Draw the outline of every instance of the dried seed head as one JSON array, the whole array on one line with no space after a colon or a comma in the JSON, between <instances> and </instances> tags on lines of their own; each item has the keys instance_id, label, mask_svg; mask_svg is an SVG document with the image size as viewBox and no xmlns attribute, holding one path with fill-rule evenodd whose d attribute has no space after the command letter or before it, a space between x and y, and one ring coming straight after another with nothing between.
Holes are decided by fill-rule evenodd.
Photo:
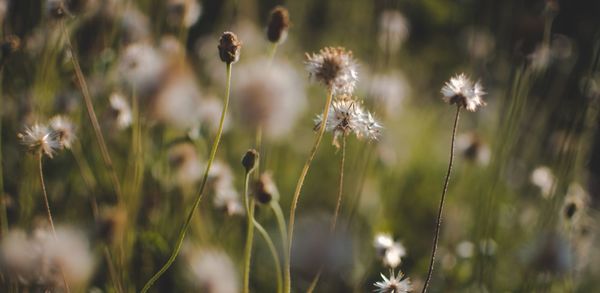
<instances>
[{"instance_id":1,"label":"dried seed head","mask_svg":"<svg viewBox=\"0 0 600 293\"><path fill-rule=\"evenodd\" d=\"M259 158L259 153L254 149L249 149L245 154L241 162L244 167L246 171L246 173L249 173L254 169Z\"/></svg>"},{"instance_id":2,"label":"dried seed head","mask_svg":"<svg viewBox=\"0 0 600 293\"><path fill-rule=\"evenodd\" d=\"M487 105L482 99L482 96L486 94L483 90L483 88L479 82L474 83L464 74L462 73L453 77L442 87L441 92L443 95L443 100L449 104L456 104L460 107L465 107L468 111L475 112L480 107Z\"/></svg>"},{"instance_id":3,"label":"dried seed head","mask_svg":"<svg viewBox=\"0 0 600 293\"><path fill-rule=\"evenodd\" d=\"M359 77L356 69L356 63L352 56L352 52L340 47L327 47L320 50L319 53L307 54L305 64L309 75L329 88L336 94L351 94Z\"/></svg>"},{"instance_id":4,"label":"dried seed head","mask_svg":"<svg viewBox=\"0 0 600 293\"><path fill-rule=\"evenodd\" d=\"M275 43L280 43L284 42L287 36L288 29L290 25L289 14L288 10L281 6L276 6L271 12L269 22L267 28L267 37L270 42Z\"/></svg>"},{"instance_id":5,"label":"dried seed head","mask_svg":"<svg viewBox=\"0 0 600 293\"><path fill-rule=\"evenodd\" d=\"M61 148L71 149L73 143L76 137L75 132L75 127L71 120L67 116L58 115L53 117L50 121L50 128L58 134L58 140L60 144Z\"/></svg>"},{"instance_id":6,"label":"dried seed head","mask_svg":"<svg viewBox=\"0 0 600 293\"><path fill-rule=\"evenodd\" d=\"M240 51L242 43L240 42L235 34L231 32L224 32L220 38L218 47L220 59L227 64L236 63L239 59L240 55Z\"/></svg>"},{"instance_id":7,"label":"dried seed head","mask_svg":"<svg viewBox=\"0 0 600 293\"><path fill-rule=\"evenodd\" d=\"M20 139L22 144L27 147L30 152L35 153L41 153L46 155L51 158L52 158L56 150L60 149L61 145L59 141L58 133L57 133L44 125L39 124L35 124L30 127L26 127L23 132L18 134L18 138Z\"/></svg>"},{"instance_id":8,"label":"dried seed head","mask_svg":"<svg viewBox=\"0 0 600 293\"><path fill-rule=\"evenodd\" d=\"M276 186L273 180L271 172L264 172L260 177L254 184L254 195L258 202L262 204L268 204L272 199L278 200L278 191Z\"/></svg>"}]
</instances>

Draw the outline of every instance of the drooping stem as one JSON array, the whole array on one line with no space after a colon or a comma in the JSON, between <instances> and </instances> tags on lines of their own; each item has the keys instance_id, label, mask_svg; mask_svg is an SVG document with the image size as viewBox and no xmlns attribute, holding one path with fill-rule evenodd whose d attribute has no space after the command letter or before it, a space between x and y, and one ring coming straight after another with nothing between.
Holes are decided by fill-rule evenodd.
<instances>
[{"instance_id":1,"label":"drooping stem","mask_svg":"<svg viewBox=\"0 0 600 293\"><path fill-rule=\"evenodd\" d=\"M261 235L267 244L268 247L272 256L275 268L275 272L277 276L277 293L281 293L283 289L282 272L280 261L275 245L268 233L260 223L253 218L254 225L256 229Z\"/></svg>"},{"instance_id":2,"label":"drooping stem","mask_svg":"<svg viewBox=\"0 0 600 293\"><path fill-rule=\"evenodd\" d=\"M50 207L46 188L43 173L42 158L43 160L43 152L39 151L38 154L38 164L39 178L42 191L43 198L45 206L47 219L49 223L51 229L53 240L57 242L57 236ZM59 268L65 287L66 292L69 293L70 289L63 269L59 263Z\"/></svg>"},{"instance_id":3,"label":"drooping stem","mask_svg":"<svg viewBox=\"0 0 600 293\"><path fill-rule=\"evenodd\" d=\"M285 249L287 246L287 228L286 228L284 215L280 205L278 201L274 200L272 200L270 204L271 207L274 213L276 218L279 231L281 237L282 247ZM284 263L286 263L287 254L285 252L283 255L284 259Z\"/></svg>"},{"instance_id":4,"label":"drooping stem","mask_svg":"<svg viewBox=\"0 0 600 293\"><path fill-rule=\"evenodd\" d=\"M152 276L142 289L142 293L147 292L158 279L173 263L180 251L186 234L189 227L201 200L203 196L205 187L207 182L210 169L215 158L223 130L224 123L229 103L231 79L232 64L228 62L226 70L227 80L225 98L223 109L221 115L219 126L211 150L200 186L198 193L196 195L194 203L188 214L187 218L179 234L172 253L167 261L159 271Z\"/></svg>"},{"instance_id":5,"label":"drooping stem","mask_svg":"<svg viewBox=\"0 0 600 293\"><path fill-rule=\"evenodd\" d=\"M428 273L422 292L423 293L427 292L432 276L439 237L442 219L442 213L448 186L450 176L453 164L454 154L455 139L457 130L461 106L457 104L456 114L452 133L450 153L450 157L447 172L444 183L438 211L435 231L433 240L432 249Z\"/></svg>"},{"instance_id":6,"label":"drooping stem","mask_svg":"<svg viewBox=\"0 0 600 293\"><path fill-rule=\"evenodd\" d=\"M293 239L293 234L295 218L295 213L304 181L321 142L326 128L326 122L328 118L329 110L332 101L333 93L331 87L328 92L322 115L322 122L318 130L313 147L304 165L297 182L291 205L288 226L288 243L285 267L284 284L284 292L289 293L291 292L291 255Z\"/></svg>"},{"instance_id":7,"label":"drooping stem","mask_svg":"<svg viewBox=\"0 0 600 293\"><path fill-rule=\"evenodd\" d=\"M61 29L64 36L67 48L71 55L71 59L75 72L77 81L79 85L86 107L87 113L93 128L97 143L98 143L103 161L107 168L118 200L121 201L122 195L119 181L105 141L95 112L87 84L71 42L68 32L64 23L61 19L60 23Z\"/></svg>"},{"instance_id":8,"label":"drooping stem","mask_svg":"<svg viewBox=\"0 0 600 293\"><path fill-rule=\"evenodd\" d=\"M340 168L338 188L338 196L333 218L331 223L330 230L330 234L333 236L335 232L337 221L341 207L341 205L343 194L344 170L345 164L346 142L346 136L344 133L342 136L342 146L340 164ZM311 284L306 292L308 293L312 293L316 287L318 283L323 270L323 265L321 265Z\"/></svg>"},{"instance_id":9,"label":"drooping stem","mask_svg":"<svg viewBox=\"0 0 600 293\"><path fill-rule=\"evenodd\" d=\"M243 293L249 293L249 282L252 247L253 243L254 231L254 214L255 206L254 202L248 195L248 185L250 174L252 172L246 172L245 176L244 185L244 201L246 210L247 218L247 231L244 251L243 284Z\"/></svg>"}]
</instances>

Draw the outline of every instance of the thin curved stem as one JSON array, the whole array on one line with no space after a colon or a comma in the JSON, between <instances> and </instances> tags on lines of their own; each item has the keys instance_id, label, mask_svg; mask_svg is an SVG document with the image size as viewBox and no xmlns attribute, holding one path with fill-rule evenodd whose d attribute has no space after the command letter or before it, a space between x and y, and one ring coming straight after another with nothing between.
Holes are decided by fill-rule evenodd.
<instances>
[{"instance_id":1,"label":"thin curved stem","mask_svg":"<svg viewBox=\"0 0 600 293\"><path fill-rule=\"evenodd\" d=\"M442 217L442 213L448 186L450 176L453 164L454 154L455 139L458 126L459 117L461 108L460 105L457 105L456 114L452 134L451 142L450 157L446 176L440 201L437 217L437 222L432 246L432 250L428 273L422 292L423 293L427 292L432 276L439 237L439 233L441 228Z\"/></svg>"},{"instance_id":2,"label":"thin curved stem","mask_svg":"<svg viewBox=\"0 0 600 293\"><path fill-rule=\"evenodd\" d=\"M344 133L342 136L342 150L340 162L340 168L338 190L338 194L336 206L330 229L330 233L332 236L335 232L337 221L341 207L341 204L343 196L344 169L345 165L346 145L346 136ZM323 265L321 265L311 284L306 292L308 293L312 293L315 289L318 283L323 270Z\"/></svg>"},{"instance_id":3,"label":"thin curved stem","mask_svg":"<svg viewBox=\"0 0 600 293\"><path fill-rule=\"evenodd\" d=\"M304 165L297 182L291 205L288 226L288 242L287 253L284 276L284 292L289 293L291 292L291 255L293 239L293 234L295 218L295 213L304 181L324 135L326 127L326 122L328 118L329 110L332 100L333 93L331 87L328 92L322 115L322 122L320 126L313 146L308 158Z\"/></svg>"},{"instance_id":4,"label":"thin curved stem","mask_svg":"<svg viewBox=\"0 0 600 293\"><path fill-rule=\"evenodd\" d=\"M40 183L44 202L46 211L47 219L50 225L51 230L54 241L57 241L57 237L53 219L50 207L46 188L43 173L42 158L43 160L43 154L40 150L38 153L38 167ZM70 288L66 279L62 266L59 263L59 268L65 287L66 292L68 293L70 292Z\"/></svg>"},{"instance_id":5,"label":"thin curved stem","mask_svg":"<svg viewBox=\"0 0 600 293\"><path fill-rule=\"evenodd\" d=\"M93 128L97 143L98 143L104 163L108 170L116 195L118 201L121 201L122 197L122 193L119 181L105 141L95 112L87 84L74 50L67 30L63 21L61 19L60 24L66 43L67 48L71 54L71 59L75 72L86 107L87 113Z\"/></svg>"},{"instance_id":6,"label":"thin curved stem","mask_svg":"<svg viewBox=\"0 0 600 293\"><path fill-rule=\"evenodd\" d=\"M225 119L229 102L231 78L232 64L228 63L226 69L227 81L224 105L221 115L219 126L215 139L213 143L208 161L204 173L199 190L197 194L193 205L182 228L181 229L174 249L170 257L160 270L154 274L144 286L141 291L143 293L147 292L158 279L173 263L180 251L187 231L188 230L195 213L203 196L205 187L207 182L210 169L215 158L222 134Z\"/></svg>"},{"instance_id":7,"label":"thin curved stem","mask_svg":"<svg viewBox=\"0 0 600 293\"><path fill-rule=\"evenodd\" d=\"M279 231L283 248L285 249L287 246L287 228L286 228L284 215L280 205L278 201L273 200L270 205L274 213L276 218ZM285 258L288 256L284 253L283 256ZM286 261L284 258L284 262Z\"/></svg>"},{"instance_id":8,"label":"thin curved stem","mask_svg":"<svg viewBox=\"0 0 600 293\"><path fill-rule=\"evenodd\" d=\"M276 272L277 278L277 293L282 292L283 288L282 273L282 269L280 264L280 260L275 246L271 238L268 233L260 223L253 218L254 225L256 229L261 235L267 244L268 247L272 256Z\"/></svg>"},{"instance_id":9,"label":"thin curved stem","mask_svg":"<svg viewBox=\"0 0 600 293\"><path fill-rule=\"evenodd\" d=\"M254 215L255 205L253 200L249 198L248 193L248 185L250 174L252 172L246 172L245 176L244 185L244 202L246 210L247 218L247 231L244 251L243 284L243 293L249 293L249 281L250 271L251 257L254 234Z\"/></svg>"}]
</instances>

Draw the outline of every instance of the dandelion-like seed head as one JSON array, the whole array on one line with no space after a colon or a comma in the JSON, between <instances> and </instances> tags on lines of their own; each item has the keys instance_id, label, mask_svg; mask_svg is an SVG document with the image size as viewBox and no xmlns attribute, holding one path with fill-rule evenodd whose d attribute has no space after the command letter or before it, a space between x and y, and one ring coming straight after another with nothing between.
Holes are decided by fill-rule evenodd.
<instances>
[{"instance_id":1,"label":"dandelion-like seed head","mask_svg":"<svg viewBox=\"0 0 600 293\"><path fill-rule=\"evenodd\" d=\"M327 47L320 50L319 53L307 54L305 64L310 76L314 78L328 87L332 90L334 94L348 94L352 93L358 78L357 67L355 60L353 59L352 52L340 47Z\"/></svg>"},{"instance_id":2,"label":"dandelion-like seed head","mask_svg":"<svg viewBox=\"0 0 600 293\"><path fill-rule=\"evenodd\" d=\"M379 137L382 127L374 118L370 112L364 110L360 104L349 96L340 96L333 101L328 114L327 121L325 125L326 129L334 134L334 145L338 146L337 139L340 135L347 135L350 133L354 133L359 138L365 138L369 140L375 140ZM315 120L315 130L319 129L322 124L322 117L320 114Z\"/></svg>"},{"instance_id":3,"label":"dandelion-like seed head","mask_svg":"<svg viewBox=\"0 0 600 293\"><path fill-rule=\"evenodd\" d=\"M400 270L396 276L392 271L390 276L388 279L383 273L381 276L383 280L378 282L375 282L374 285L376 288L373 292L380 293L404 293L412 291L412 286L409 278L403 279L404 275Z\"/></svg>"},{"instance_id":4,"label":"dandelion-like seed head","mask_svg":"<svg viewBox=\"0 0 600 293\"><path fill-rule=\"evenodd\" d=\"M242 43L239 41L237 36L232 32L224 32L220 38L218 47L220 59L227 64L235 63L239 60L240 56L240 51Z\"/></svg>"},{"instance_id":5,"label":"dandelion-like seed head","mask_svg":"<svg viewBox=\"0 0 600 293\"><path fill-rule=\"evenodd\" d=\"M267 37L270 42L275 43L280 43L284 42L287 36L288 29L290 25L289 13L287 9L281 6L276 6L271 12L269 22L267 28Z\"/></svg>"},{"instance_id":6,"label":"dandelion-like seed head","mask_svg":"<svg viewBox=\"0 0 600 293\"><path fill-rule=\"evenodd\" d=\"M482 97L485 93L480 82L473 83L464 73L462 73L451 78L450 81L445 83L441 90L444 101L450 104L456 104L460 107L463 107L469 111L474 112L480 107L487 105L482 99Z\"/></svg>"},{"instance_id":7,"label":"dandelion-like seed head","mask_svg":"<svg viewBox=\"0 0 600 293\"><path fill-rule=\"evenodd\" d=\"M76 138L76 134L75 133L76 127L68 117L59 115L53 117L50 121L50 128L58 134L58 140L60 144L61 148L71 149L73 143Z\"/></svg>"},{"instance_id":8,"label":"dandelion-like seed head","mask_svg":"<svg viewBox=\"0 0 600 293\"><path fill-rule=\"evenodd\" d=\"M61 148L61 146L58 133L54 131L45 125L39 124L35 124L26 128L23 132L18 134L18 138L20 139L22 144L27 147L30 152L35 153L41 152L51 158L57 150Z\"/></svg>"}]
</instances>

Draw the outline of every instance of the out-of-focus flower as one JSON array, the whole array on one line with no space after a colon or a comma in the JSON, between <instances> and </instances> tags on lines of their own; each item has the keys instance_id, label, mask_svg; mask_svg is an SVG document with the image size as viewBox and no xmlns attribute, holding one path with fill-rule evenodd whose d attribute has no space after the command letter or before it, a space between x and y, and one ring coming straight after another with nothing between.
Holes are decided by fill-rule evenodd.
<instances>
[{"instance_id":1,"label":"out-of-focus flower","mask_svg":"<svg viewBox=\"0 0 600 293\"><path fill-rule=\"evenodd\" d=\"M238 274L233 263L228 255L221 251L207 248L208 249L198 249L186 255L187 263L189 267L188 280L199 292L214 293L239 293L239 282L237 278Z\"/></svg>"},{"instance_id":2,"label":"out-of-focus flower","mask_svg":"<svg viewBox=\"0 0 600 293\"><path fill-rule=\"evenodd\" d=\"M394 269L400 265L402 259L406 254L406 250L402 243L394 240L389 234L384 234L380 233L375 236L374 242L374 246L376 251L377 256L382 260L384 265L390 268Z\"/></svg>"},{"instance_id":3,"label":"out-of-focus flower","mask_svg":"<svg viewBox=\"0 0 600 293\"><path fill-rule=\"evenodd\" d=\"M375 288L376 286L375 292L380 293L404 293L412 291L412 286L409 278L404 278L404 274L399 270L397 276L392 270L389 278L384 275L385 274L380 274L383 280L384 281L379 281L374 283Z\"/></svg>"},{"instance_id":4,"label":"out-of-focus flower","mask_svg":"<svg viewBox=\"0 0 600 293\"><path fill-rule=\"evenodd\" d=\"M241 65L238 70L239 74L233 90L235 112L243 124L251 130L261 127L265 136L275 140L280 139L291 131L306 107L306 99L303 81L289 64L280 62L273 62L270 66L266 66L268 60L260 59L246 65Z\"/></svg>"},{"instance_id":5,"label":"out-of-focus flower","mask_svg":"<svg viewBox=\"0 0 600 293\"><path fill-rule=\"evenodd\" d=\"M132 112L130 107L124 96L121 94L116 92L111 95L109 99L110 107L115 117L116 123L118 129L124 129L130 126L132 122Z\"/></svg>"},{"instance_id":6,"label":"out-of-focus flower","mask_svg":"<svg viewBox=\"0 0 600 293\"><path fill-rule=\"evenodd\" d=\"M540 188L541 194L544 198L549 198L553 196L556 187L555 184L556 180L551 169L546 166L538 166L531 174L530 179L531 183Z\"/></svg>"},{"instance_id":7,"label":"out-of-focus flower","mask_svg":"<svg viewBox=\"0 0 600 293\"><path fill-rule=\"evenodd\" d=\"M272 172L266 172L261 174L258 180L255 181L253 188L254 197L258 200L257 201L263 204L268 204L272 200L279 201L279 193L274 181L272 177Z\"/></svg>"},{"instance_id":8,"label":"out-of-focus flower","mask_svg":"<svg viewBox=\"0 0 600 293\"><path fill-rule=\"evenodd\" d=\"M58 138L61 148L71 149L73 143L76 138L75 130L75 126L69 118L61 115L57 115L50 119L50 128L58 134Z\"/></svg>"},{"instance_id":9,"label":"out-of-focus flower","mask_svg":"<svg viewBox=\"0 0 600 293\"><path fill-rule=\"evenodd\" d=\"M223 104L221 100L213 96L203 98L202 104L199 110L200 123L206 125L210 131L216 132L218 128L221 116L220 114L223 108ZM225 132L229 129L230 125L229 115L225 117L223 132Z\"/></svg>"},{"instance_id":10,"label":"out-of-focus flower","mask_svg":"<svg viewBox=\"0 0 600 293\"><path fill-rule=\"evenodd\" d=\"M196 82L195 78L189 70L180 70L171 73L168 79L163 82L163 86L159 88L152 107L152 117L158 121L162 122L183 130L188 130L199 125L201 119L200 117L202 105L201 93Z\"/></svg>"},{"instance_id":11,"label":"out-of-focus flower","mask_svg":"<svg viewBox=\"0 0 600 293\"><path fill-rule=\"evenodd\" d=\"M133 8L129 8L123 12L121 17L118 18L121 20L121 29L123 34L122 38L123 44L129 44L140 43L149 40L151 35L150 30L150 23L146 15L138 10Z\"/></svg>"},{"instance_id":12,"label":"out-of-focus flower","mask_svg":"<svg viewBox=\"0 0 600 293\"><path fill-rule=\"evenodd\" d=\"M469 132L461 134L457 138L457 148L459 152L467 159L477 163L484 166L488 164L491 156L491 152L488 145L484 143L482 139L474 132Z\"/></svg>"},{"instance_id":13,"label":"out-of-focus flower","mask_svg":"<svg viewBox=\"0 0 600 293\"><path fill-rule=\"evenodd\" d=\"M385 111L387 116L396 116L401 109L402 102L408 95L410 91L410 86L402 72L392 72L387 74L377 74L371 79L368 97L373 99Z\"/></svg>"},{"instance_id":14,"label":"out-of-focus flower","mask_svg":"<svg viewBox=\"0 0 600 293\"><path fill-rule=\"evenodd\" d=\"M537 46L533 53L532 53L527 57L530 61L530 65L532 69L536 71L540 71L546 68L549 64L551 60L551 50L549 46L547 45L542 45L544 44Z\"/></svg>"},{"instance_id":15,"label":"out-of-focus flower","mask_svg":"<svg viewBox=\"0 0 600 293\"><path fill-rule=\"evenodd\" d=\"M18 134L18 138L20 139L22 144L27 147L30 152L35 153L41 153L46 155L51 158L52 158L56 150L60 149L61 145L59 139L59 134L51 129L45 125L39 124L37 123L29 127L26 127L24 131Z\"/></svg>"},{"instance_id":16,"label":"out-of-focus flower","mask_svg":"<svg viewBox=\"0 0 600 293\"><path fill-rule=\"evenodd\" d=\"M463 34L465 48L469 55L475 58L483 59L489 56L493 52L495 45L495 40L493 36L487 31L479 28L468 28Z\"/></svg>"},{"instance_id":17,"label":"out-of-focus flower","mask_svg":"<svg viewBox=\"0 0 600 293\"><path fill-rule=\"evenodd\" d=\"M234 179L233 174L229 166L222 162L216 161L212 166L209 173L209 183L213 193L213 203L216 208L223 210L230 216L237 215L242 215L246 212L240 200L240 196L234 186Z\"/></svg>"},{"instance_id":18,"label":"out-of-focus flower","mask_svg":"<svg viewBox=\"0 0 600 293\"><path fill-rule=\"evenodd\" d=\"M523 250L521 259L525 261L531 268L539 272L549 273L555 276L571 272L574 264L574 259L570 244L564 236L556 233L546 233L536 236Z\"/></svg>"},{"instance_id":19,"label":"out-of-focus flower","mask_svg":"<svg viewBox=\"0 0 600 293\"><path fill-rule=\"evenodd\" d=\"M0 251L2 255L2 266L6 269L22 283L29 285L35 284L57 289L64 288L63 275L65 280L71 287L84 285L90 278L94 265L93 257L89 249L89 244L86 238L78 232L69 228L57 227L55 239L49 231L42 229L37 229L30 236L19 230L13 230L3 239Z\"/></svg>"},{"instance_id":20,"label":"out-of-focus flower","mask_svg":"<svg viewBox=\"0 0 600 293\"><path fill-rule=\"evenodd\" d=\"M177 27L182 25L187 28L191 27L192 25L196 23L200 16L202 12L202 7L197 0L168 0L166 4L167 6L167 22L172 26Z\"/></svg>"},{"instance_id":21,"label":"out-of-focus flower","mask_svg":"<svg viewBox=\"0 0 600 293\"><path fill-rule=\"evenodd\" d=\"M463 258L469 258L473 256L475 251L475 245L470 241L462 241L457 245L456 250L456 254L459 256Z\"/></svg>"},{"instance_id":22,"label":"out-of-focus flower","mask_svg":"<svg viewBox=\"0 0 600 293\"><path fill-rule=\"evenodd\" d=\"M196 152L194 145L190 143L180 143L169 148L167 156L170 165L174 172L175 181L179 184L185 186L195 184L202 176L203 169Z\"/></svg>"},{"instance_id":23,"label":"out-of-focus flower","mask_svg":"<svg viewBox=\"0 0 600 293\"><path fill-rule=\"evenodd\" d=\"M310 76L326 86L336 94L351 94L358 79L357 66L351 52L341 47L325 47L317 53L310 54L306 53L306 59L305 64Z\"/></svg>"},{"instance_id":24,"label":"out-of-focus flower","mask_svg":"<svg viewBox=\"0 0 600 293\"><path fill-rule=\"evenodd\" d=\"M377 121L375 121L371 113L364 110L358 102L347 96L342 96L333 101L325 124L326 130L332 132L334 135L334 145L338 146L337 138L341 135L346 135L353 132L358 138L365 138L369 140L375 140L379 137L382 127ZM322 115L318 115L315 121L315 129L319 129L322 124Z\"/></svg>"},{"instance_id":25,"label":"out-of-focus flower","mask_svg":"<svg viewBox=\"0 0 600 293\"><path fill-rule=\"evenodd\" d=\"M476 111L480 107L487 105L482 99L482 97L485 93L479 81L474 83L463 73L453 76L442 88L441 92L443 95L443 100L449 104L456 104L460 107L463 107L472 112Z\"/></svg>"},{"instance_id":26,"label":"out-of-focus flower","mask_svg":"<svg viewBox=\"0 0 600 293\"><path fill-rule=\"evenodd\" d=\"M141 96L146 96L155 90L161 83L165 65L164 59L160 52L150 45L145 43L135 43L127 46L121 54L118 65L119 75L121 79L129 89L133 89L135 93Z\"/></svg>"},{"instance_id":27,"label":"out-of-focus flower","mask_svg":"<svg viewBox=\"0 0 600 293\"><path fill-rule=\"evenodd\" d=\"M384 50L391 52L397 51L408 37L410 32L410 28L409 23L405 16L400 12L396 10L386 10L381 15L379 22L379 26L378 45Z\"/></svg>"},{"instance_id":28,"label":"out-of-focus flower","mask_svg":"<svg viewBox=\"0 0 600 293\"><path fill-rule=\"evenodd\" d=\"M565 196L561 212L561 218L563 222L569 225L574 225L579 223L581 219L585 216L587 206L589 202L589 195L580 185L576 183L572 183L569 187Z\"/></svg>"},{"instance_id":29,"label":"out-of-focus flower","mask_svg":"<svg viewBox=\"0 0 600 293\"><path fill-rule=\"evenodd\" d=\"M284 7L278 6L271 10L270 17L267 27L267 37L270 42L275 43L283 43L287 37L288 31L290 25L289 14L288 10Z\"/></svg>"}]
</instances>

